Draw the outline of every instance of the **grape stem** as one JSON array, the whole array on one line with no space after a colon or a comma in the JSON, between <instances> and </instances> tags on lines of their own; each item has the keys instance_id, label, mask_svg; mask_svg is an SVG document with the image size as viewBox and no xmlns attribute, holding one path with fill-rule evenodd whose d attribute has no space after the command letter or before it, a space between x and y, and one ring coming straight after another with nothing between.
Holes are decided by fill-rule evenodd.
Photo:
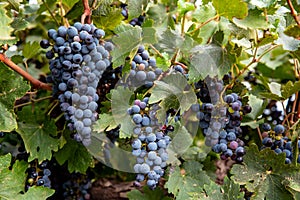
<instances>
[{"instance_id":1,"label":"grape stem","mask_svg":"<svg viewBox=\"0 0 300 200\"><path fill-rule=\"evenodd\" d=\"M91 24L91 8L90 8L88 0L82 0L83 5L84 9L84 13L82 14L81 19L82 24L86 23Z\"/></svg>"},{"instance_id":2,"label":"grape stem","mask_svg":"<svg viewBox=\"0 0 300 200\"><path fill-rule=\"evenodd\" d=\"M0 60L13 70L20 74L22 76L30 82L34 87L38 89L42 89L51 91L52 89L53 88L49 85L38 80L34 78L27 72L21 68L13 62L2 53L0 53Z\"/></svg>"},{"instance_id":3,"label":"grape stem","mask_svg":"<svg viewBox=\"0 0 300 200\"><path fill-rule=\"evenodd\" d=\"M14 108L24 107L23 106L34 104L34 103L49 99L53 98L51 97L53 96L46 96L48 97L44 97L37 99L33 99L31 98L29 102L24 103L16 105L15 104Z\"/></svg>"},{"instance_id":4,"label":"grape stem","mask_svg":"<svg viewBox=\"0 0 300 200\"><path fill-rule=\"evenodd\" d=\"M217 15L213 17L208 19L208 20L200 24L198 27L188 33L192 35L193 34L207 24L212 21L217 20L219 19L219 15Z\"/></svg>"},{"instance_id":5,"label":"grape stem","mask_svg":"<svg viewBox=\"0 0 300 200\"><path fill-rule=\"evenodd\" d=\"M262 59L262 57L271 51L281 45L275 45L273 46L272 46L261 54L257 59L256 57L258 46L255 48L255 52L254 53L253 58L249 64L245 66L242 70L240 70L236 76L232 78L231 84L229 85L233 85L233 84L239 77L245 73L252 64L257 63Z\"/></svg>"},{"instance_id":6,"label":"grape stem","mask_svg":"<svg viewBox=\"0 0 300 200\"><path fill-rule=\"evenodd\" d=\"M298 26L300 26L300 22L298 18L296 10L295 10L291 1L292 0L287 0L287 2L291 12L291 14Z\"/></svg>"}]
</instances>

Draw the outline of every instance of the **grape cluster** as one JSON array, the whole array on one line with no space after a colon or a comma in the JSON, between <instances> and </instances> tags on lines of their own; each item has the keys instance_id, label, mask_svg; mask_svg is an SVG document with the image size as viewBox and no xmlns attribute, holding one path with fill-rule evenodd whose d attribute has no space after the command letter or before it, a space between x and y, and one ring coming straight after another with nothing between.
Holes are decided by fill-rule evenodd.
<instances>
[{"instance_id":1,"label":"grape cluster","mask_svg":"<svg viewBox=\"0 0 300 200\"><path fill-rule=\"evenodd\" d=\"M91 195L89 192L90 188L92 187L92 183L90 178L86 175L81 174L77 173L72 173L70 178L65 182L62 185L63 190L63 194L62 194L65 200L70 200L74 199L81 200L87 200L91 199Z\"/></svg>"},{"instance_id":2,"label":"grape cluster","mask_svg":"<svg viewBox=\"0 0 300 200\"><path fill-rule=\"evenodd\" d=\"M130 114L135 125L133 131L135 138L132 143L132 154L137 157L136 159L136 163L134 166L134 170L137 174L136 180L140 182L144 181L147 176L147 184L149 188L154 189L158 183L160 177L164 175L164 169L167 165L166 162L168 159L168 154L166 149L172 139L167 135L167 131L159 129L157 120L152 120L154 117L159 106L154 105L154 110L149 106L147 97L141 101L136 99L133 106L128 109L128 114Z\"/></svg>"},{"instance_id":3,"label":"grape cluster","mask_svg":"<svg viewBox=\"0 0 300 200\"><path fill-rule=\"evenodd\" d=\"M42 186L46 187L51 188L51 182L49 178L50 174L51 176L51 172L47 167L48 163L47 161L43 161L41 164L36 166L36 162L34 161L30 163L31 167L30 167L26 170L27 174L27 179L25 187L25 191L26 191L31 187L35 185L38 186Z\"/></svg>"},{"instance_id":4,"label":"grape cluster","mask_svg":"<svg viewBox=\"0 0 300 200\"><path fill-rule=\"evenodd\" d=\"M269 123L264 123L262 126L263 133L262 134L262 139L263 137L262 144L263 144L262 149L270 147L276 154L285 153L286 159L285 157L285 162L286 164L290 164L292 162L293 158L293 145L291 140L286 136L285 135L285 128L284 126L280 124L276 125L273 129ZM297 159L297 162L300 163L300 154ZM298 140L298 147L300 150L300 143Z\"/></svg>"},{"instance_id":5,"label":"grape cluster","mask_svg":"<svg viewBox=\"0 0 300 200\"><path fill-rule=\"evenodd\" d=\"M51 75L46 79L53 84L53 95L59 99L61 109L65 114L65 119L69 122L67 126L68 126L70 130L76 130L75 138L86 146L90 144L91 127L97 118L97 102L99 98L96 92L98 83L104 71L110 64L110 52L113 47L112 43L99 40L106 35L102 29L97 29L93 24L82 24L77 22L72 26L68 27L60 26L57 30L51 29L47 32L51 42L45 39L40 42L41 47L46 49L51 46L52 48L46 52L46 56L50 61L50 67Z\"/></svg>"},{"instance_id":6,"label":"grape cluster","mask_svg":"<svg viewBox=\"0 0 300 200\"><path fill-rule=\"evenodd\" d=\"M221 153L221 158L224 159L230 158L239 162L243 162L243 156L245 153L244 147L244 142L240 138L242 135L242 130L240 126L243 115L251 112L251 107L247 105L243 106L241 99L236 93L232 93L226 95L220 99L223 89L223 82L217 79L208 77L204 80L199 83L200 87L200 91L198 93L199 97L203 104L195 104L191 106L191 111L196 112L196 116L199 121L199 126L203 131L205 138L205 143L207 146L211 146L213 151L217 153Z\"/></svg>"},{"instance_id":7,"label":"grape cluster","mask_svg":"<svg viewBox=\"0 0 300 200\"><path fill-rule=\"evenodd\" d=\"M133 26L142 26L143 23L145 19L146 18L142 15L141 14L138 18L134 18L131 20L130 20L129 24L131 24ZM128 19L128 13L127 4L121 4L121 8L122 8L121 14L123 15L125 19Z\"/></svg>"},{"instance_id":8,"label":"grape cluster","mask_svg":"<svg viewBox=\"0 0 300 200\"><path fill-rule=\"evenodd\" d=\"M136 54L131 62L131 69L126 80L122 80L124 84L133 87L145 86L145 87L149 88L153 86L155 80L162 74L162 70L161 69L156 67L156 59L149 56L149 52L145 49L145 47L141 45L138 49L137 54Z\"/></svg>"}]
</instances>

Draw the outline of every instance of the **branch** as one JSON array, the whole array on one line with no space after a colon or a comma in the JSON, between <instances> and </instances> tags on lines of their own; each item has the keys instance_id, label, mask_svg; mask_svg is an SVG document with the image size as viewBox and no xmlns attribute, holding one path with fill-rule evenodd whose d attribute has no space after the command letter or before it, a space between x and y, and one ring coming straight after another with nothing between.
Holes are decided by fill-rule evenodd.
<instances>
[{"instance_id":1,"label":"branch","mask_svg":"<svg viewBox=\"0 0 300 200\"><path fill-rule=\"evenodd\" d=\"M27 72L22 69L17 65L9 59L2 53L0 53L0 61L1 61L7 65L9 67L18 73L26 79L30 81L31 83L35 88L47 90L51 91L52 89L53 88L49 85L38 80L34 78Z\"/></svg>"},{"instance_id":2,"label":"branch","mask_svg":"<svg viewBox=\"0 0 300 200\"><path fill-rule=\"evenodd\" d=\"M291 1L292 0L287 0L288 5L290 8L292 17L293 17L296 22L298 26L300 26L300 22L298 18L296 10L295 10Z\"/></svg>"},{"instance_id":3,"label":"branch","mask_svg":"<svg viewBox=\"0 0 300 200\"><path fill-rule=\"evenodd\" d=\"M86 23L91 24L91 11L88 0L82 0L83 5L84 9L84 12L81 17L81 22L82 24Z\"/></svg>"}]
</instances>

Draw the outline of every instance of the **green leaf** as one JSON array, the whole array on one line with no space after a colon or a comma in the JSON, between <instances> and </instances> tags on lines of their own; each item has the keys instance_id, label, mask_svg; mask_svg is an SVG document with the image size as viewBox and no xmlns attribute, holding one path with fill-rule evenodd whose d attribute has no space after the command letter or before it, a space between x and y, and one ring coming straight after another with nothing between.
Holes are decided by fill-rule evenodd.
<instances>
[{"instance_id":1,"label":"green leaf","mask_svg":"<svg viewBox=\"0 0 300 200\"><path fill-rule=\"evenodd\" d=\"M7 3L1 3L0 6L0 19L1 17L0 24L0 28L1 32L0 37L0 44L4 44L8 43L9 44L13 44L16 40L16 38L15 37L11 37L12 31L13 33L13 28L11 28L10 23L14 22L13 21L11 18L6 15L6 11L5 6L6 8Z\"/></svg>"},{"instance_id":2,"label":"green leaf","mask_svg":"<svg viewBox=\"0 0 300 200\"><path fill-rule=\"evenodd\" d=\"M234 17L239 18L241 19L246 17L248 13L248 10L247 3L244 2L240 0L221 0L223 1L217 0L213 0L213 5L215 8L218 14L227 18L231 20Z\"/></svg>"},{"instance_id":3,"label":"green leaf","mask_svg":"<svg viewBox=\"0 0 300 200\"><path fill-rule=\"evenodd\" d=\"M162 51L168 53L169 55L173 55L176 51L176 50L180 48L183 43L184 40L179 33L179 32L172 30L169 28L168 28L160 35L158 44Z\"/></svg>"},{"instance_id":4,"label":"green leaf","mask_svg":"<svg viewBox=\"0 0 300 200\"><path fill-rule=\"evenodd\" d=\"M122 12L118 9L119 10L114 10L110 12L106 15L92 15L93 21L93 22L98 28L102 28L103 29L112 31L120 24L124 17L123 16L121 13Z\"/></svg>"},{"instance_id":5,"label":"green leaf","mask_svg":"<svg viewBox=\"0 0 300 200\"><path fill-rule=\"evenodd\" d=\"M282 45L282 46L284 50L292 51L296 51L298 49L300 42L300 41L292 37L288 36L283 33L279 33L279 37L275 42L276 44L281 45Z\"/></svg>"},{"instance_id":6,"label":"green leaf","mask_svg":"<svg viewBox=\"0 0 300 200\"><path fill-rule=\"evenodd\" d=\"M292 194L288 191L286 189L282 183L287 171L294 169L289 165L285 164L285 154L277 154L272 150L270 148L266 148L259 152L257 145L253 144L248 148L246 150L246 154L244 157L244 165L234 165L231 171L233 175L233 180L238 183L245 185L248 190L254 193L252 197L254 199L286 199L293 199Z\"/></svg>"},{"instance_id":7,"label":"green leaf","mask_svg":"<svg viewBox=\"0 0 300 200\"><path fill-rule=\"evenodd\" d=\"M246 115L248 116L246 117L250 117L253 120L257 119L258 116L261 115L265 107L263 106L264 102L263 100L258 98L255 96L251 94L249 96L249 100L248 104L250 105L252 109L250 113Z\"/></svg>"},{"instance_id":8,"label":"green leaf","mask_svg":"<svg viewBox=\"0 0 300 200\"><path fill-rule=\"evenodd\" d=\"M79 0L62 0L63 5L66 6L67 10L67 11L71 9Z\"/></svg>"},{"instance_id":9,"label":"green leaf","mask_svg":"<svg viewBox=\"0 0 300 200\"><path fill-rule=\"evenodd\" d=\"M23 161L19 161L17 160L15 164L13 166L12 170L9 169L11 161L11 157L10 153L0 157L0 197L1 199L5 199L14 200L19 193L24 190L24 187L26 178L26 174L25 172L27 168L27 163Z\"/></svg>"},{"instance_id":10,"label":"green leaf","mask_svg":"<svg viewBox=\"0 0 300 200\"><path fill-rule=\"evenodd\" d=\"M121 14L121 10L118 8L114 8L113 10L113 7L111 5L113 4L113 0L103 0L99 1L96 1L96 6L95 6L96 8L97 9L93 10L92 17L96 16L100 17L101 16L106 16L106 17L110 15L111 12L116 12L114 11L119 10L119 14ZM112 22L110 19L109 22ZM80 3L82 4L81 1ZM123 16L122 18L124 18Z\"/></svg>"},{"instance_id":11,"label":"green leaf","mask_svg":"<svg viewBox=\"0 0 300 200\"><path fill-rule=\"evenodd\" d=\"M274 82L270 82L272 83L268 83L269 88L271 93L276 95L280 97L281 97L281 84Z\"/></svg>"},{"instance_id":12,"label":"green leaf","mask_svg":"<svg viewBox=\"0 0 300 200\"><path fill-rule=\"evenodd\" d=\"M156 60L158 69L159 68L163 70L163 71L167 71L171 65L170 59L168 54L164 52L161 55L164 57L157 57Z\"/></svg>"},{"instance_id":13,"label":"green leaf","mask_svg":"<svg viewBox=\"0 0 300 200\"><path fill-rule=\"evenodd\" d=\"M195 20L200 23L201 23L205 22L211 18L212 18L216 15L216 11L214 7L210 4L206 5L205 5L197 7L195 11L192 14L193 20Z\"/></svg>"},{"instance_id":14,"label":"green leaf","mask_svg":"<svg viewBox=\"0 0 300 200\"><path fill-rule=\"evenodd\" d=\"M250 1L249 3L253 5L258 7L259 8L267 8L276 3L278 1L276 0L250 0Z\"/></svg>"},{"instance_id":15,"label":"green leaf","mask_svg":"<svg viewBox=\"0 0 300 200\"><path fill-rule=\"evenodd\" d=\"M23 52L23 56L28 59L32 58L37 54L40 49L40 46L38 42L36 41L32 42L29 42L24 45Z\"/></svg>"},{"instance_id":16,"label":"green leaf","mask_svg":"<svg viewBox=\"0 0 300 200\"><path fill-rule=\"evenodd\" d=\"M93 127L93 131L99 132L99 133L104 131L104 130L108 131L113 129L117 127L118 125L114 119L114 117L110 114L109 114L104 113L99 115L99 119L98 119Z\"/></svg>"},{"instance_id":17,"label":"green leaf","mask_svg":"<svg viewBox=\"0 0 300 200\"><path fill-rule=\"evenodd\" d=\"M282 97L278 96L279 95L274 94L267 92L269 93L265 92L261 92L263 93L260 93L260 96L264 97L268 99L280 101L283 100Z\"/></svg>"},{"instance_id":18,"label":"green leaf","mask_svg":"<svg viewBox=\"0 0 300 200\"><path fill-rule=\"evenodd\" d=\"M198 46L197 46L191 50L192 55L191 56L190 75L189 80L190 78L190 82L196 82L204 78L209 75L212 77L214 76L223 77L224 74L228 73L230 66L229 55L228 57L227 51L219 46L215 45L200 45Z\"/></svg>"},{"instance_id":19,"label":"green leaf","mask_svg":"<svg viewBox=\"0 0 300 200\"><path fill-rule=\"evenodd\" d=\"M171 193L179 200L185 200L190 198L192 193L201 193L203 190L203 186L210 183L210 179L209 178L202 169L203 166L199 163L195 161L189 161L185 163L182 170L178 167L175 168L174 172L172 172L169 176L169 178L165 185L165 188L167 188L169 193Z\"/></svg>"},{"instance_id":20,"label":"green leaf","mask_svg":"<svg viewBox=\"0 0 300 200\"><path fill-rule=\"evenodd\" d=\"M178 100L180 108L180 112L182 113L190 108L190 105L195 103L197 102L197 98L192 88L188 83L186 79L182 74L177 73L175 74L171 74L168 76L159 81L155 81L155 85L152 91L149 101L150 104L158 102L162 100L166 102L167 103L170 101L174 101L174 97Z\"/></svg>"},{"instance_id":21,"label":"green leaf","mask_svg":"<svg viewBox=\"0 0 300 200\"><path fill-rule=\"evenodd\" d=\"M112 60L114 67L117 67L123 64L124 64L126 57L135 50L134 49L138 47L138 46L142 40L142 30L139 26L133 27L129 25L119 25L115 30L117 36L112 39L113 43L116 44L114 49L113 49L111 53L112 55Z\"/></svg>"},{"instance_id":22,"label":"green leaf","mask_svg":"<svg viewBox=\"0 0 300 200\"><path fill-rule=\"evenodd\" d=\"M32 186L34 187L30 187L28 191L24 194L22 195L20 194L15 197L14 200L25 200L42 199L46 199L51 196L55 193L55 190L46 187L36 186Z\"/></svg>"},{"instance_id":23,"label":"green leaf","mask_svg":"<svg viewBox=\"0 0 300 200\"><path fill-rule=\"evenodd\" d=\"M11 70L5 65L1 62L0 63L0 131L10 132L11 131L16 128L17 128L17 123L15 117L14 111L13 110L14 104L16 100L17 99L23 96L30 88L30 86L15 72Z\"/></svg>"},{"instance_id":24,"label":"green leaf","mask_svg":"<svg viewBox=\"0 0 300 200\"><path fill-rule=\"evenodd\" d=\"M156 32L155 28L149 27L142 27L143 36L142 41L144 43L153 44L157 43L157 39Z\"/></svg>"},{"instance_id":25,"label":"green leaf","mask_svg":"<svg viewBox=\"0 0 300 200\"><path fill-rule=\"evenodd\" d=\"M224 179L224 184L222 185L223 191L224 189L223 198L221 199L228 200L233 200L231 199L238 200L242 200L244 199L244 195L240 190L240 185L235 183L226 176Z\"/></svg>"},{"instance_id":26,"label":"green leaf","mask_svg":"<svg viewBox=\"0 0 300 200\"><path fill-rule=\"evenodd\" d=\"M52 156L52 151L56 152L61 147L65 144L65 140L63 136L59 138L55 138L51 136L56 136L57 128L54 120L44 116L46 115L38 109L44 108L38 104L44 104L39 102L36 105L34 112L31 111L32 107L28 106L23 107L22 111L18 112L19 119L17 132L19 133L23 140L25 145L26 151L31 154L28 159L30 161L34 159L38 159L40 163L41 162L46 159L50 160Z\"/></svg>"},{"instance_id":27,"label":"green leaf","mask_svg":"<svg viewBox=\"0 0 300 200\"><path fill-rule=\"evenodd\" d=\"M172 151L173 154L177 157L181 156L183 153L187 151L192 144L194 135L191 135L185 127L177 123L174 125L175 131L172 135L174 134L174 136L172 139L172 141L168 147L168 151Z\"/></svg>"},{"instance_id":28,"label":"green leaf","mask_svg":"<svg viewBox=\"0 0 300 200\"><path fill-rule=\"evenodd\" d=\"M93 167L94 165L93 158L89 153L87 150L81 143L77 142L68 135L67 136L67 143L63 146L64 147L54 154L54 156L60 165L62 165L67 162L68 166L68 170L71 174L73 172L86 173L87 168L89 167Z\"/></svg>"},{"instance_id":29,"label":"green leaf","mask_svg":"<svg viewBox=\"0 0 300 200\"><path fill-rule=\"evenodd\" d=\"M171 198L166 196L165 197L164 191L160 188L158 187L154 190L149 189L149 187L145 186L143 188L143 194L141 191L134 189L136 190L132 190L126 194L129 200L142 200L140 199L147 200L171 200Z\"/></svg>"},{"instance_id":30,"label":"green leaf","mask_svg":"<svg viewBox=\"0 0 300 200\"><path fill-rule=\"evenodd\" d=\"M132 154L131 150L125 151L127 150L122 149L117 145L112 144L110 140L110 139L107 138L105 134L98 134L92 133L91 141L90 145L86 147L91 155L99 161L109 167L119 171L131 173L135 173L134 171L134 167L133 167L136 163L136 157L132 155Z\"/></svg>"},{"instance_id":31,"label":"green leaf","mask_svg":"<svg viewBox=\"0 0 300 200\"><path fill-rule=\"evenodd\" d=\"M300 27L297 25L292 25L288 26L285 30L284 33L288 36L295 37L293 38L299 39L300 35Z\"/></svg>"},{"instance_id":32,"label":"green leaf","mask_svg":"<svg viewBox=\"0 0 300 200\"><path fill-rule=\"evenodd\" d=\"M258 120L256 120L244 122L241 123L241 126L248 126L253 129L257 129L255 128L259 127L260 124L264 123L264 119L261 119L257 121ZM245 120L245 118L242 119Z\"/></svg>"},{"instance_id":33,"label":"green leaf","mask_svg":"<svg viewBox=\"0 0 300 200\"><path fill-rule=\"evenodd\" d=\"M190 11L193 11L195 8L194 4L189 2L187 2L183 0L178 0L177 5L178 3L178 10L181 15L183 15Z\"/></svg>"},{"instance_id":34,"label":"green leaf","mask_svg":"<svg viewBox=\"0 0 300 200\"><path fill-rule=\"evenodd\" d=\"M140 16L147 5L148 4L148 0L128 0L128 7L127 5L128 11L128 20L132 20L130 19L136 18Z\"/></svg>"},{"instance_id":35,"label":"green leaf","mask_svg":"<svg viewBox=\"0 0 300 200\"><path fill-rule=\"evenodd\" d=\"M16 30L23 30L27 28L30 23L28 22L24 19L20 17L16 17L18 18L15 18L13 22L11 24L12 28L14 28Z\"/></svg>"},{"instance_id":36,"label":"green leaf","mask_svg":"<svg viewBox=\"0 0 300 200\"><path fill-rule=\"evenodd\" d=\"M239 27L246 29L248 28L253 29L263 29L267 27L268 27L268 22L266 21L266 17L262 15L262 11L258 10L254 9L256 10L249 10L248 16L245 18L241 20L239 19L233 19L233 22Z\"/></svg>"},{"instance_id":37,"label":"green leaf","mask_svg":"<svg viewBox=\"0 0 300 200\"><path fill-rule=\"evenodd\" d=\"M294 83L291 81L289 81L289 82L282 86L281 91L281 92L283 99L286 99L293 95L295 93L299 91L300 89L300 81L298 81Z\"/></svg>"},{"instance_id":38,"label":"green leaf","mask_svg":"<svg viewBox=\"0 0 300 200\"><path fill-rule=\"evenodd\" d=\"M132 120L131 119L130 115L128 115L127 110L131 105L130 103L130 99L133 94L133 92L128 89L124 88L120 86L115 89L111 91L112 97L111 95L112 115L114 119L117 123L121 124L120 133L120 138L124 138L131 137L133 130L135 126Z\"/></svg>"}]
</instances>

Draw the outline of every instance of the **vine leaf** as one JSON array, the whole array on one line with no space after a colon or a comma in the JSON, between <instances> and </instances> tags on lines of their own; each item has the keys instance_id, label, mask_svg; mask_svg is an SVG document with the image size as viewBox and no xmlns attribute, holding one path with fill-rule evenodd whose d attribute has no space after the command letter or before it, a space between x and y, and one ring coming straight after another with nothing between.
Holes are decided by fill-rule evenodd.
<instances>
[{"instance_id":1,"label":"vine leaf","mask_svg":"<svg viewBox=\"0 0 300 200\"><path fill-rule=\"evenodd\" d=\"M260 152L255 144L251 144L249 148L246 149L247 153L244 158L244 165L234 165L231 171L233 175L233 180L237 183L245 185L249 191L254 192L253 199L289 199L293 199L292 194L287 190L283 184L284 179L285 181L286 172L295 170L289 165L285 165L285 154L277 154L269 148L264 149Z\"/></svg>"},{"instance_id":2,"label":"vine leaf","mask_svg":"<svg viewBox=\"0 0 300 200\"><path fill-rule=\"evenodd\" d=\"M17 73L11 70L6 66L2 63L0 61L0 131L10 132L12 130L16 128L17 128L17 123L15 117L15 115L13 109L16 98L17 99L23 96L30 88L30 86L24 81L23 80L21 76L17 75Z\"/></svg>"},{"instance_id":3,"label":"vine leaf","mask_svg":"<svg viewBox=\"0 0 300 200\"><path fill-rule=\"evenodd\" d=\"M300 41L292 37L288 36L282 32L280 34L279 32L279 37L275 42L276 44L281 45L282 45L283 49L286 50L290 51L294 51L298 50L298 49L300 42Z\"/></svg>"},{"instance_id":4,"label":"vine leaf","mask_svg":"<svg viewBox=\"0 0 300 200\"><path fill-rule=\"evenodd\" d=\"M296 39L300 37L300 27L297 25L291 25L287 27L284 32L286 35L296 38Z\"/></svg>"},{"instance_id":5,"label":"vine leaf","mask_svg":"<svg viewBox=\"0 0 300 200\"><path fill-rule=\"evenodd\" d=\"M198 45L191 50L191 54L190 77L190 82L196 82L204 78L209 75L212 77L215 76L223 77L223 75L227 73L230 69L230 61L227 54L226 50L216 45Z\"/></svg>"},{"instance_id":6,"label":"vine leaf","mask_svg":"<svg viewBox=\"0 0 300 200\"><path fill-rule=\"evenodd\" d=\"M85 173L88 168L89 167L93 167L94 165L92 156L82 144L73 140L68 134L67 136L67 143L63 146L64 147L54 154L54 156L60 165L62 165L67 162L68 164L68 169L70 173L74 172Z\"/></svg>"},{"instance_id":7,"label":"vine leaf","mask_svg":"<svg viewBox=\"0 0 300 200\"><path fill-rule=\"evenodd\" d=\"M133 94L131 90L124 88L120 86L115 89L111 91L112 96L111 97L112 115L114 119L115 122L121 124L120 133L120 138L124 138L131 137L134 127L135 127L133 122L131 119L130 115L128 115L127 110L131 105L130 103L130 99Z\"/></svg>"},{"instance_id":8,"label":"vine leaf","mask_svg":"<svg viewBox=\"0 0 300 200\"><path fill-rule=\"evenodd\" d=\"M148 0L128 0L128 20L132 20L131 19L139 17L143 12L143 8L144 10L148 3Z\"/></svg>"},{"instance_id":9,"label":"vine leaf","mask_svg":"<svg viewBox=\"0 0 300 200\"><path fill-rule=\"evenodd\" d=\"M223 1L217 0L213 0L213 5L215 8L218 14L227 18L231 20L234 17L239 18L241 19L246 17L248 13L248 10L247 3L244 2L240 0L221 0Z\"/></svg>"},{"instance_id":10,"label":"vine leaf","mask_svg":"<svg viewBox=\"0 0 300 200\"><path fill-rule=\"evenodd\" d=\"M257 119L258 116L261 115L265 107L262 105L264 105L264 101L263 100L258 98L254 95L250 94L249 97L249 102L248 102L252 109L252 110L248 115L247 113L247 117L249 117L253 120Z\"/></svg>"},{"instance_id":11,"label":"vine leaf","mask_svg":"<svg viewBox=\"0 0 300 200\"><path fill-rule=\"evenodd\" d=\"M111 115L113 114L109 114L103 113L99 115L99 119L98 119L93 127L93 131L99 132L103 132L104 130L108 131L113 129L117 127L118 125L115 120L113 116Z\"/></svg>"},{"instance_id":12,"label":"vine leaf","mask_svg":"<svg viewBox=\"0 0 300 200\"><path fill-rule=\"evenodd\" d=\"M62 0L63 5L67 8L67 12L68 11L80 0Z\"/></svg>"},{"instance_id":13,"label":"vine leaf","mask_svg":"<svg viewBox=\"0 0 300 200\"><path fill-rule=\"evenodd\" d=\"M105 15L92 15L93 21L96 26L103 29L105 28L107 30L111 30L111 31L115 29L117 25L119 25L124 18L121 13L120 10L113 10L111 11Z\"/></svg>"},{"instance_id":14,"label":"vine leaf","mask_svg":"<svg viewBox=\"0 0 300 200\"><path fill-rule=\"evenodd\" d=\"M53 120L47 119L44 123L40 124L41 123L36 123L28 122L30 123L22 122L18 123L18 128L16 131L19 133L23 140L25 145L26 151L31 154L30 155L28 159L30 161L37 159L41 162L46 159L50 160L52 156L52 151L58 151L59 147L61 147L65 142L64 138L57 139L50 136L53 132L56 132L56 128L55 123Z\"/></svg>"},{"instance_id":15,"label":"vine leaf","mask_svg":"<svg viewBox=\"0 0 300 200\"><path fill-rule=\"evenodd\" d=\"M56 152L60 148L66 143L64 136L57 138L53 136L57 136L57 128L54 120L47 117L43 111L49 102L44 100L43 102L39 102L35 104L35 108L32 112L32 106L27 106L23 107L21 111L18 112L18 127L17 131L23 139L26 151L31 154L28 159L29 162L36 158L40 162L47 159L50 160L52 156L52 151Z\"/></svg>"},{"instance_id":16,"label":"vine leaf","mask_svg":"<svg viewBox=\"0 0 300 200\"><path fill-rule=\"evenodd\" d=\"M36 41L32 42L29 42L24 45L23 52L23 56L28 59L32 58L37 54L40 49L40 46L38 42Z\"/></svg>"},{"instance_id":17,"label":"vine leaf","mask_svg":"<svg viewBox=\"0 0 300 200\"><path fill-rule=\"evenodd\" d=\"M112 55L112 59L113 65L115 68L123 64L124 64L125 60L130 54L134 54L135 51L138 46L142 40L142 30L141 28L137 26L133 27L129 25L119 25L115 30L117 36L112 39L113 43L116 44L114 49L113 49L111 53Z\"/></svg>"},{"instance_id":18,"label":"vine leaf","mask_svg":"<svg viewBox=\"0 0 300 200\"><path fill-rule=\"evenodd\" d=\"M42 199L46 199L51 196L55 193L55 190L46 187L34 186L32 187L30 187L28 191L23 195L19 195L14 198L14 200L25 200Z\"/></svg>"},{"instance_id":19,"label":"vine leaf","mask_svg":"<svg viewBox=\"0 0 300 200\"><path fill-rule=\"evenodd\" d=\"M133 190L127 193L127 198L128 196L129 200L142 200L140 199L147 200L171 200L171 198L166 196L165 195L162 189L158 187L154 190L150 190L149 187L145 186L143 188L143 194L141 191L137 190Z\"/></svg>"},{"instance_id":20,"label":"vine leaf","mask_svg":"<svg viewBox=\"0 0 300 200\"><path fill-rule=\"evenodd\" d=\"M17 41L15 37L11 37L12 31L13 33L13 29L10 25L13 21L11 18L6 15L6 11L5 7L9 4L8 3L2 2L0 5L0 19L1 17L0 26L1 33L0 36L0 44L12 44Z\"/></svg>"},{"instance_id":21,"label":"vine leaf","mask_svg":"<svg viewBox=\"0 0 300 200\"><path fill-rule=\"evenodd\" d=\"M179 125L179 123L176 123L174 127L175 127L174 137L173 137L172 141L168 147L168 153L171 154L171 153L176 155L176 157L183 154L185 152L186 152L193 142L193 138L192 136L185 127L186 126ZM169 162L173 162L171 161L169 160Z\"/></svg>"},{"instance_id":22,"label":"vine leaf","mask_svg":"<svg viewBox=\"0 0 300 200\"><path fill-rule=\"evenodd\" d=\"M169 178L165 185L165 188L167 188L169 193L173 193L176 198L176 199L181 200L189 199L191 193L201 193L203 190L203 186L210 183L210 179L202 169L203 166L199 163L195 161L188 161L183 165L183 169L176 167L174 172L172 172L169 176Z\"/></svg>"},{"instance_id":23,"label":"vine leaf","mask_svg":"<svg viewBox=\"0 0 300 200\"><path fill-rule=\"evenodd\" d=\"M258 7L259 8L267 8L271 6L272 5L278 1L274 0L262 0L264 1L260 0L250 0L250 1L249 3L253 5Z\"/></svg>"},{"instance_id":24,"label":"vine leaf","mask_svg":"<svg viewBox=\"0 0 300 200\"><path fill-rule=\"evenodd\" d=\"M165 52L169 54L169 55L173 55L176 51L177 49L181 47L184 41L185 40L181 37L179 33L175 31L168 28L160 35L158 44L160 48L161 50L162 48L162 52Z\"/></svg>"},{"instance_id":25,"label":"vine leaf","mask_svg":"<svg viewBox=\"0 0 300 200\"><path fill-rule=\"evenodd\" d=\"M240 185L231 180L226 176L224 180L224 185L223 183L222 187L224 191L223 193L223 197L222 199L227 200L231 200L233 199L238 200L242 200L244 199L244 195L241 191L240 193Z\"/></svg>"},{"instance_id":26,"label":"vine leaf","mask_svg":"<svg viewBox=\"0 0 300 200\"><path fill-rule=\"evenodd\" d=\"M27 168L27 163L23 161L17 161L14 165L12 170L9 170L11 159L11 154L7 154L5 155L0 157L0 187L0 197L6 199L14 199L16 195L18 195L20 191L23 191L26 177L25 171Z\"/></svg>"},{"instance_id":27,"label":"vine leaf","mask_svg":"<svg viewBox=\"0 0 300 200\"><path fill-rule=\"evenodd\" d=\"M289 82L282 86L281 91L281 92L283 99L287 99L288 98L292 95L300 90L300 81L296 81L294 84L292 81L289 81Z\"/></svg>"},{"instance_id":28,"label":"vine leaf","mask_svg":"<svg viewBox=\"0 0 300 200\"><path fill-rule=\"evenodd\" d=\"M211 200L217 200L215 199L222 200L233 200L231 199L238 200L242 200L244 199L244 195L240 190L240 185L235 183L226 176L224 179L224 183L221 188L221 186L210 180L210 184L208 184L204 185L204 188L203 188L205 192L197 193L191 193L191 198L189 199L196 200L200 199Z\"/></svg>"},{"instance_id":29,"label":"vine leaf","mask_svg":"<svg viewBox=\"0 0 300 200\"><path fill-rule=\"evenodd\" d=\"M169 105L169 101L174 101L174 97L178 100L181 114L182 113L189 109L191 104L193 104L197 102L197 98L192 88L188 83L186 79L182 74L177 73L175 74L171 74L168 76L159 81L155 81L155 85L152 91L149 101L150 104L160 102L158 101L163 101L165 105Z\"/></svg>"},{"instance_id":30,"label":"vine leaf","mask_svg":"<svg viewBox=\"0 0 300 200\"><path fill-rule=\"evenodd\" d=\"M262 11L255 9L253 10L249 10L248 16L242 20L234 18L233 21L236 25L242 28L247 29L247 28L254 29L264 28L268 26L268 22L267 22L265 17L262 15L261 14Z\"/></svg>"},{"instance_id":31,"label":"vine leaf","mask_svg":"<svg viewBox=\"0 0 300 200\"><path fill-rule=\"evenodd\" d=\"M28 190L24 195L20 194L20 192L23 192L26 179L26 173L25 173L28 167L28 163L24 162L26 161L21 161L17 160L12 167L11 171L10 169L11 161L12 157L11 154L7 154L0 157L0 198L2 199L13 200L22 200L41 199L45 199L53 194L54 194L54 190L48 188L42 187L33 187Z\"/></svg>"}]
</instances>

